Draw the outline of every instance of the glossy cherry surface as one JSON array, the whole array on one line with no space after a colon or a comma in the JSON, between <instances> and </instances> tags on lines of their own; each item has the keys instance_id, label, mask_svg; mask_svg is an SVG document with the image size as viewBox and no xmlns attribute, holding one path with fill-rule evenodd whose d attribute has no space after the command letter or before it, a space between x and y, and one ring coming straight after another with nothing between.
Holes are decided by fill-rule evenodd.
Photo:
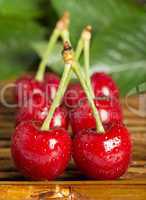
<instances>
[{"instance_id":1,"label":"glossy cherry surface","mask_svg":"<svg viewBox=\"0 0 146 200\"><path fill-rule=\"evenodd\" d=\"M44 95L35 95L30 99L28 100L27 105L24 106L20 108L17 114L16 119L16 124L19 124L20 122L27 121L36 121L40 123L41 126L42 124L48 115L51 104L51 101L47 99L48 98ZM69 121L68 117L68 113L67 109L63 106L59 106L56 110L52 119L50 126L51 128L58 127L64 128L67 129L68 127L68 121Z\"/></svg>"},{"instance_id":2,"label":"glossy cherry surface","mask_svg":"<svg viewBox=\"0 0 146 200\"><path fill-rule=\"evenodd\" d=\"M45 73L43 81L37 81L33 75L25 75L21 77L17 80L16 79L16 83L15 92L16 100L19 104L20 105L19 107L23 106L26 102L27 101L31 98L33 94L38 94L43 93L47 95L51 100L53 100L55 96L59 85L60 79L56 74L52 73Z\"/></svg>"},{"instance_id":3,"label":"glossy cherry surface","mask_svg":"<svg viewBox=\"0 0 146 200\"><path fill-rule=\"evenodd\" d=\"M81 101L85 99L83 98L86 98L85 92L84 91L79 83L71 83L68 88L64 96L64 101L65 107L66 105L69 109L76 108Z\"/></svg>"},{"instance_id":4,"label":"glossy cherry surface","mask_svg":"<svg viewBox=\"0 0 146 200\"><path fill-rule=\"evenodd\" d=\"M17 126L12 138L12 145L11 147L12 157L17 168L22 174L35 180L52 180L56 178L63 173L69 162L71 154L71 141L70 137L65 129L57 128L58 129L53 129L49 131L42 131L37 128L32 122L23 122Z\"/></svg>"},{"instance_id":5,"label":"glossy cherry surface","mask_svg":"<svg viewBox=\"0 0 146 200\"><path fill-rule=\"evenodd\" d=\"M31 98L33 94L40 93L38 94L42 93L43 89L44 86L42 82L39 82L35 80L33 75L26 75L21 77L17 80L16 81L15 94L16 100L18 104L19 107L23 106L29 99L30 98Z\"/></svg>"},{"instance_id":6,"label":"glossy cherry surface","mask_svg":"<svg viewBox=\"0 0 146 200\"><path fill-rule=\"evenodd\" d=\"M44 88L46 95L47 93L49 97L52 101L55 97L56 93L59 86L60 80L59 76L53 73L45 73L44 80L45 86L44 84L45 88Z\"/></svg>"},{"instance_id":7,"label":"glossy cherry surface","mask_svg":"<svg viewBox=\"0 0 146 200\"><path fill-rule=\"evenodd\" d=\"M70 111L69 115L72 129L74 134L75 134L83 129L94 128L96 128L96 123L95 118L93 115L92 109L91 108L87 100L84 100L78 107ZM98 109L102 122L105 125L110 126L111 123L115 123L120 122L123 120L123 116L121 106L118 100L116 99L111 100L109 99L102 98L100 99L95 101L96 108Z\"/></svg>"},{"instance_id":8,"label":"glossy cherry surface","mask_svg":"<svg viewBox=\"0 0 146 200\"><path fill-rule=\"evenodd\" d=\"M94 73L91 77L91 80L94 93L96 97L100 97L104 96L112 98L117 97L115 98L119 98L119 90L116 84L112 78L108 75L102 72L98 72Z\"/></svg>"},{"instance_id":9,"label":"glossy cherry surface","mask_svg":"<svg viewBox=\"0 0 146 200\"><path fill-rule=\"evenodd\" d=\"M131 141L128 130L122 125L117 125L108 130L103 134L98 134L95 130L87 129L82 130L82 131L75 136L73 143L73 157L77 166L84 174L90 178L97 179L116 179L123 175L126 171L128 168L131 158Z\"/></svg>"}]
</instances>

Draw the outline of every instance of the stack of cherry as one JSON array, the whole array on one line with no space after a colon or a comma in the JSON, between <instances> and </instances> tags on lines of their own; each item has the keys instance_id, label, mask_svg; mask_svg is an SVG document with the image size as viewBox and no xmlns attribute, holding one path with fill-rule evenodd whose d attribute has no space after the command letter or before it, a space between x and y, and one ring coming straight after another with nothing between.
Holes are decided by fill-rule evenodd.
<instances>
[{"instance_id":1,"label":"stack of cherry","mask_svg":"<svg viewBox=\"0 0 146 200\"><path fill-rule=\"evenodd\" d=\"M27 75L22 77L16 81L16 87L15 94L18 105L18 110L16 120L16 128L12 138L12 146L11 150L13 159L16 166L21 173L30 178L37 180L51 180L56 178L63 173L67 167L72 156L76 165L84 175L90 178L97 179L116 179L123 175L126 171L129 165L131 158L131 141L128 130L123 124L123 118L121 106L119 102L119 91L115 83L110 76L104 73L95 73L89 78L89 55L91 35L91 27L87 26L83 31L75 52L72 50L69 38L68 26L69 22L68 13L65 13L63 17L59 20L49 41L48 46L40 63L36 76L32 75ZM61 79L55 74L45 72L49 56L59 37L61 37L64 43L63 57L65 62L64 71ZM79 57L83 51L84 61L84 69L79 66ZM69 84L73 74L78 78L79 82ZM72 139L67 129L71 127L72 131Z\"/></svg>"}]
</instances>

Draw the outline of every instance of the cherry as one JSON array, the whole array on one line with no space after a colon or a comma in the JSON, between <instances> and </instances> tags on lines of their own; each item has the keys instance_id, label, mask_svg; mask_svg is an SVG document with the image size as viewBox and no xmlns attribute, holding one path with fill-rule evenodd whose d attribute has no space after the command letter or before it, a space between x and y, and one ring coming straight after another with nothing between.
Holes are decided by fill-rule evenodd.
<instances>
[{"instance_id":1,"label":"cherry","mask_svg":"<svg viewBox=\"0 0 146 200\"><path fill-rule=\"evenodd\" d=\"M21 77L17 80L16 81L15 94L16 100L18 104L19 108L20 107L26 103L33 94L37 93L41 93L43 89L43 83L39 82L40 81L35 80L33 75L25 75Z\"/></svg>"},{"instance_id":2,"label":"cherry","mask_svg":"<svg viewBox=\"0 0 146 200\"><path fill-rule=\"evenodd\" d=\"M16 124L18 124L23 121L29 121L27 120L35 121L39 122L41 126L47 116L48 115L51 104L51 101L47 99L45 95L35 95L30 99L28 100L27 105L20 108L16 117ZM67 110L64 106L61 106L57 107L51 122L50 127L52 128L57 127L61 127L67 129L68 127L68 114Z\"/></svg>"},{"instance_id":3,"label":"cherry","mask_svg":"<svg viewBox=\"0 0 146 200\"><path fill-rule=\"evenodd\" d=\"M18 103L19 107L23 106L32 96L32 95L36 93L40 94L41 93L45 93L52 101L54 98L59 85L60 80L58 76L56 74L52 73L45 73L44 80L42 81L37 81L33 75L26 75L21 77L17 80L16 81L16 87L15 92L16 100L19 104Z\"/></svg>"},{"instance_id":4,"label":"cherry","mask_svg":"<svg viewBox=\"0 0 146 200\"><path fill-rule=\"evenodd\" d=\"M56 94L54 99L49 109L49 112L46 117L40 129L35 125L40 123L29 121L22 122L17 126L14 134L12 138L12 145L11 150L13 159L16 166L24 175L38 180L44 180L46 179L51 180L59 176L65 169L70 159L71 153L71 139L68 134L67 130L60 128L55 128L50 130L51 123L55 113L56 109L60 103L65 91L67 87L67 79L65 79L69 76L71 69L71 63L66 63L62 78L60 82L59 87ZM34 95L34 98L31 103L38 102L40 106L42 103L42 99L40 102L40 98L38 95ZM71 58L70 54L66 56L67 62L69 57ZM68 47L65 53L68 54Z\"/></svg>"},{"instance_id":5,"label":"cherry","mask_svg":"<svg viewBox=\"0 0 146 200\"><path fill-rule=\"evenodd\" d=\"M57 90L59 86L60 80L59 76L53 73L45 73L44 79L45 87L45 91L47 95L48 95L51 100L53 100L55 97Z\"/></svg>"},{"instance_id":6,"label":"cherry","mask_svg":"<svg viewBox=\"0 0 146 200\"><path fill-rule=\"evenodd\" d=\"M119 89L118 89L116 84L110 76L102 72L98 72L94 73L91 77L92 87L96 98L97 97L106 96L106 97L115 98L113 97L119 98Z\"/></svg>"},{"instance_id":7,"label":"cherry","mask_svg":"<svg viewBox=\"0 0 146 200\"><path fill-rule=\"evenodd\" d=\"M80 132L76 135L74 140L73 143L73 157L77 166L84 174L90 178L97 179L116 179L123 175L126 171L130 162L131 158L131 142L128 130L122 125L116 125L107 130L104 134L100 134L98 133L94 130L89 129L85 129Z\"/></svg>"},{"instance_id":8,"label":"cherry","mask_svg":"<svg viewBox=\"0 0 146 200\"><path fill-rule=\"evenodd\" d=\"M71 83L68 88L64 96L64 103L67 107L71 109L77 107L80 102L81 101L86 97L85 93L80 84L78 83Z\"/></svg>"},{"instance_id":9,"label":"cherry","mask_svg":"<svg viewBox=\"0 0 146 200\"><path fill-rule=\"evenodd\" d=\"M83 100L78 107L70 111L70 115L69 113L71 125L74 134L75 134L81 130L84 129L92 128L96 128L96 123L95 118L93 114L92 110L87 100ZM102 123L105 125L110 126L111 123L121 122L123 120L123 116L121 106L116 98L111 100L107 98L99 98L99 99L94 101L97 109L99 112L101 119Z\"/></svg>"},{"instance_id":10,"label":"cherry","mask_svg":"<svg viewBox=\"0 0 146 200\"><path fill-rule=\"evenodd\" d=\"M106 97L115 98L119 98L119 91L117 86L116 85L116 84L110 76L102 72L103 73L96 72L98 73L94 73L91 77L92 86L94 93L95 97ZM69 108L73 108L77 107L80 102L84 99L86 98L85 92L84 91L79 83L74 83L70 84L65 94L64 101L65 105Z\"/></svg>"},{"instance_id":11,"label":"cherry","mask_svg":"<svg viewBox=\"0 0 146 200\"><path fill-rule=\"evenodd\" d=\"M12 143L11 150L13 159L16 166L20 172L26 176L36 180L52 180L56 178L63 173L69 162L71 153L71 139L66 130L59 128L54 129L47 131L41 131L36 125L29 121L29 122L26 121L21 123L17 126L12 138Z\"/></svg>"}]
</instances>

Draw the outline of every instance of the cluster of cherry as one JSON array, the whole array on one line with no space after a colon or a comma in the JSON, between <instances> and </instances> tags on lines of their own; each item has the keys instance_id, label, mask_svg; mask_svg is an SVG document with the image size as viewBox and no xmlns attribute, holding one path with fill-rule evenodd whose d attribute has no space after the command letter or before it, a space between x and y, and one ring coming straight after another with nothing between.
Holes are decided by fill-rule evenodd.
<instances>
[{"instance_id":1,"label":"cluster of cherry","mask_svg":"<svg viewBox=\"0 0 146 200\"><path fill-rule=\"evenodd\" d=\"M115 179L124 174L127 169L131 159L131 141L128 130L123 124L123 118L121 106L119 102L119 91L116 84L109 75L99 72L94 73L91 77L89 76L90 56L91 26L87 26L83 31L80 38L75 53L72 49L68 31L69 19L68 13L65 13L63 17L58 21L56 26L49 41L48 46L44 54L37 71L36 76L32 75L27 75L20 78L16 81L16 85L15 96L19 106L16 119L16 128L12 138L12 146L11 150L13 159L16 166L25 176L38 180L51 180L56 178L64 172L72 156L77 166L87 177L95 179ZM63 40L64 44L63 57L65 65L63 74L61 80L56 74L52 73L46 72L46 67L51 52L60 36ZM84 68L79 65L79 58L83 52ZM79 82L69 83L74 74L78 78ZM68 132L72 129L72 135Z\"/></svg>"}]
</instances>

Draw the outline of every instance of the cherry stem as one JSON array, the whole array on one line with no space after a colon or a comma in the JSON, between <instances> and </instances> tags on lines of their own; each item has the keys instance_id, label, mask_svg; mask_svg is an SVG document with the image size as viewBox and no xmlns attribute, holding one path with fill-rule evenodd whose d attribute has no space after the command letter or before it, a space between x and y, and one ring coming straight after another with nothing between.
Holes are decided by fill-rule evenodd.
<instances>
[{"instance_id":1,"label":"cherry stem","mask_svg":"<svg viewBox=\"0 0 146 200\"><path fill-rule=\"evenodd\" d=\"M81 54L83 50L83 43L82 36L81 36L78 42L77 47L75 53L75 60L78 61Z\"/></svg>"},{"instance_id":2,"label":"cherry stem","mask_svg":"<svg viewBox=\"0 0 146 200\"><path fill-rule=\"evenodd\" d=\"M84 63L85 71L85 75L87 86L88 86L90 91L91 91L93 98L95 98L94 92L93 91L91 82L89 74L90 60L90 49L91 33L91 28L92 30L91 26L88 25L84 30L82 34L84 50Z\"/></svg>"},{"instance_id":3,"label":"cherry stem","mask_svg":"<svg viewBox=\"0 0 146 200\"><path fill-rule=\"evenodd\" d=\"M86 94L96 120L96 124L97 132L101 133L105 133L104 128L101 121L99 113L97 110L93 100L95 98L91 83L91 81L89 75L90 57L90 50L91 32L91 26L87 26L83 31L80 39L77 46L76 55L77 56L81 54L82 50L84 51L84 58L85 72L84 74L81 68L81 67L76 64L77 65L72 66L72 68L80 81L81 84Z\"/></svg>"},{"instance_id":4,"label":"cherry stem","mask_svg":"<svg viewBox=\"0 0 146 200\"><path fill-rule=\"evenodd\" d=\"M78 42L77 47L75 53L75 59L78 63L78 61L81 55L83 48L83 43L82 36L81 36ZM67 40L69 44L71 44L70 40L69 37L70 39L69 32L68 30L65 30L62 34L61 36L64 42L64 44ZM67 86L72 78L73 74L72 69L66 81Z\"/></svg>"},{"instance_id":5,"label":"cherry stem","mask_svg":"<svg viewBox=\"0 0 146 200\"><path fill-rule=\"evenodd\" d=\"M83 77L84 75L82 71L78 65L76 64L72 66L72 68L79 80L81 84L81 85L85 92L88 100L92 109L94 116L96 120L96 124L97 132L100 133L104 133L105 131L101 121L99 113L95 105L93 100L92 95L87 85L86 86L86 82Z\"/></svg>"},{"instance_id":6,"label":"cherry stem","mask_svg":"<svg viewBox=\"0 0 146 200\"><path fill-rule=\"evenodd\" d=\"M46 64L47 66L49 56L53 49L60 35L60 30L56 29L53 31L53 33L50 39L46 50L38 68L38 71L37 71L35 79L38 81L42 81L43 80L46 67Z\"/></svg>"},{"instance_id":7,"label":"cherry stem","mask_svg":"<svg viewBox=\"0 0 146 200\"><path fill-rule=\"evenodd\" d=\"M61 37L65 45L65 43L68 43L68 48L71 43L70 40L70 34L68 28L66 29L61 33ZM72 77L72 71L70 67L70 72L68 73L68 77L66 79L65 84L62 89L63 91L64 94L66 90L68 85L69 85L69 83Z\"/></svg>"},{"instance_id":8,"label":"cherry stem","mask_svg":"<svg viewBox=\"0 0 146 200\"><path fill-rule=\"evenodd\" d=\"M41 128L41 130L44 130L45 131L50 129L50 124L53 117L54 113L56 109L60 104L63 96L67 88L69 82L68 79L68 75L69 77L71 73L72 59L73 55L68 42L67 41L64 45L64 49L63 54L65 62L65 66L61 81L60 82L59 87L56 94L55 98L50 108L49 113L43 124Z\"/></svg>"},{"instance_id":9,"label":"cherry stem","mask_svg":"<svg viewBox=\"0 0 146 200\"><path fill-rule=\"evenodd\" d=\"M59 37L63 35L61 34L65 34L69 24L69 13L67 12L65 12L62 18L58 21L54 30L52 34L48 43L47 48L39 65L38 70L36 74L35 79L39 81L42 81L44 77L44 75L46 68L48 62L49 56L53 50L56 44Z\"/></svg>"}]
</instances>

